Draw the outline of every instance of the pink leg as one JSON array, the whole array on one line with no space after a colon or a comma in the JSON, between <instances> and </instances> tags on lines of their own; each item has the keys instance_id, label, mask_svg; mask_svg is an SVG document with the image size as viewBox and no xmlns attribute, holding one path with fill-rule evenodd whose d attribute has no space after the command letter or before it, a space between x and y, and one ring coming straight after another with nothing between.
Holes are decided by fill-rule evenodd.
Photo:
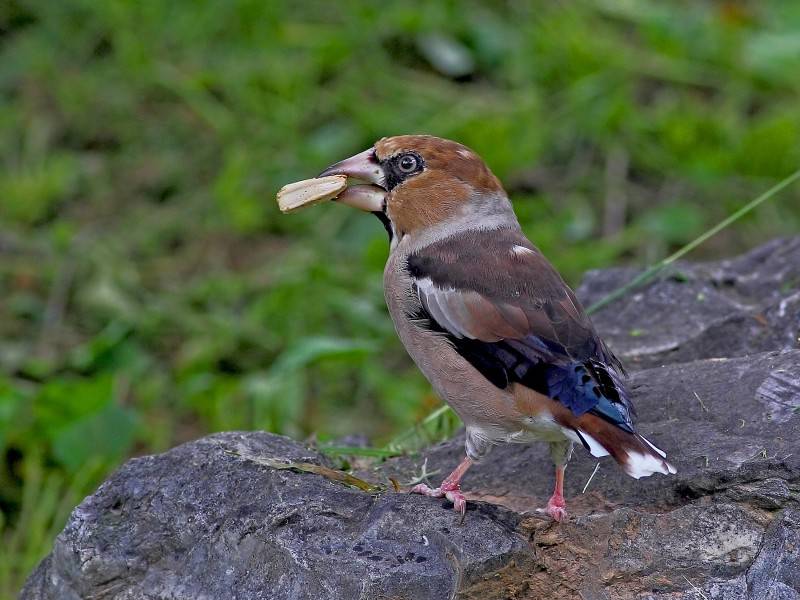
<instances>
[{"instance_id":1,"label":"pink leg","mask_svg":"<svg viewBox=\"0 0 800 600\"><path fill-rule=\"evenodd\" d=\"M545 508L539 510L551 517L557 522L561 522L567 518L566 506L563 494L563 487L565 466L556 466L554 491Z\"/></svg>"},{"instance_id":2,"label":"pink leg","mask_svg":"<svg viewBox=\"0 0 800 600\"><path fill-rule=\"evenodd\" d=\"M460 482L466 472L471 466L473 461L469 458L465 457L452 473L446 478L438 488L431 488L424 484L419 484L412 488L411 493L421 494L432 497L444 497L454 503L454 510L460 513L463 521L466 508L466 500L460 489Z\"/></svg>"}]
</instances>

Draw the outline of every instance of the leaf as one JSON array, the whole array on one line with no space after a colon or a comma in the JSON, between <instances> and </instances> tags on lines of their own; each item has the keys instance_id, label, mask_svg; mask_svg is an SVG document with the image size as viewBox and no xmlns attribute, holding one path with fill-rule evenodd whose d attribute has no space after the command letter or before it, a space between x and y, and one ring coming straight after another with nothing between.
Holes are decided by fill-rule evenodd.
<instances>
[{"instance_id":1,"label":"leaf","mask_svg":"<svg viewBox=\"0 0 800 600\"><path fill-rule=\"evenodd\" d=\"M284 373L305 367L319 360L335 358L346 358L357 359L368 355L375 350L375 344L371 342L328 337L307 337L297 342L282 353L269 370L273 374Z\"/></svg>"},{"instance_id":2,"label":"leaf","mask_svg":"<svg viewBox=\"0 0 800 600\"><path fill-rule=\"evenodd\" d=\"M235 455L250 461L280 470L293 470L298 472L318 474L329 479L363 491L373 493L383 491L385 487L372 484L342 471L307 462L294 462L250 454L244 454L230 450L226 450L227 453Z\"/></svg>"},{"instance_id":3,"label":"leaf","mask_svg":"<svg viewBox=\"0 0 800 600\"><path fill-rule=\"evenodd\" d=\"M76 472L93 457L100 456L110 463L114 463L125 455L133 443L139 420L133 411L111 404L102 410L77 421L61 429L53 441L53 453L57 460L72 472Z\"/></svg>"},{"instance_id":4,"label":"leaf","mask_svg":"<svg viewBox=\"0 0 800 600\"><path fill-rule=\"evenodd\" d=\"M90 378L66 377L49 381L37 393L33 400L33 411L34 424L39 433L49 441L67 424L68 425L101 411L113 401L113 378L109 374Z\"/></svg>"},{"instance_id":5,"label":"leaf","mask_svg":"<svg viewBox=\"0 0 800 600\"><path fill-rule=\"evenodd\" d=\"M98 334L89 341L75 349L70 356L72 366L79 371L87 371L96 368L109 361L114 353L132 332L131 328L119 321L113 321Z\"/></svg>"}]
</instances>

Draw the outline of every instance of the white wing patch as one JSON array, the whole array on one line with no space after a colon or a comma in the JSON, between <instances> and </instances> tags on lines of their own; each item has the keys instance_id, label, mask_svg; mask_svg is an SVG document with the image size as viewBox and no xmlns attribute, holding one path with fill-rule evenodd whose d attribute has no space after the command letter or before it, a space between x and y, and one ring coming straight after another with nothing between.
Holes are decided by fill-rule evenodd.
<instances>
[{"instance_id":1,"label":"white wing patch","mask_svg":"<svg viewBox=\"0 0 800 600\"><path fill-rule=\"evenodd\" d=\"M416 280L418 296L421 304L425 307L436 322L456 337L460 339L465 337L475 339L475 335L464 326L465 319L460 319L454 307L463 306L461 298L462 293L453 288L445 289L437 287L429 277Z\"/></svg>"},{"instance_id":2,"label":"white wing patch","mask_svg":"<svg viewBox=\"0 0 800 600\"><path fill-rule=\"evenodd\" d=\"M513 257L519 258L523 257L527 255L534 255L535 253L534 251L526 247L519 245L513 245L510 252Z\"/></svg>"}]
</instances>

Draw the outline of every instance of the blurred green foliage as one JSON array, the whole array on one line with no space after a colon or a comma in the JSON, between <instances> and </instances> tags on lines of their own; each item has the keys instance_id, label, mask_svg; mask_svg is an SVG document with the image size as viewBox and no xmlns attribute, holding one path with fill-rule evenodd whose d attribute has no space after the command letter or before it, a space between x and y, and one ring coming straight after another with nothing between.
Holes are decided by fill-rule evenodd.
<instances>
[{"instance_id":1,"label":"blurred green foliage","mask_svg":"<svg viewBox=\"0 0 800 600\"><path fill-rule=\"evenodd\" d=\"M303 2L248 0L145 2L130 0L5 0L0 5L0 598L9 598L47 548L72 507L127 455L155 452L214 430L258 428L327 440L359 431L380 442L417 421L439 404L398 343L383 305L380 273L388 249L382 228L370 217L330 204L290 217L280 217L272 198L281 184L310 176L388 134L423 132L457 139L477 150L508 187L525 230L573 283L585 269L621 262L648 263L688 240L800 165L800 3L778 1L663 3L653 0L551 2ZM793 188L702 248L701 257L730 254L777 235L794 233L800 223L800 194Z\"/></svg>"}]
</instances>

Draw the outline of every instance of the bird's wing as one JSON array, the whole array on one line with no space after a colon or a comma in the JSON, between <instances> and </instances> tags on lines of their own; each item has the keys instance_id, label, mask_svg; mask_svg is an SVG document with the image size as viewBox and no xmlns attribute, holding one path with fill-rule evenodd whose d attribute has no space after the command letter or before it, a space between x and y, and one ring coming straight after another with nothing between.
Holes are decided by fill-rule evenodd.
<instances>
[{"instance_id":1,"label":"bird's wing","mask_svg":"<svg viewBox=\"0 0 800 600\"><path fill-rule=\"evenodd\" d=\"M632 434L631 405L622 382L623 367L598 336L577 298L552 266L518 229L509 229L463 231L426 247L408 256L407 267L420 302L420 314L410 316L420 323L446 335L458 352L495 385L502 388L518 383L556 400L578 417L586 413L594 414Z\"/></svg>"}]
</instances>

